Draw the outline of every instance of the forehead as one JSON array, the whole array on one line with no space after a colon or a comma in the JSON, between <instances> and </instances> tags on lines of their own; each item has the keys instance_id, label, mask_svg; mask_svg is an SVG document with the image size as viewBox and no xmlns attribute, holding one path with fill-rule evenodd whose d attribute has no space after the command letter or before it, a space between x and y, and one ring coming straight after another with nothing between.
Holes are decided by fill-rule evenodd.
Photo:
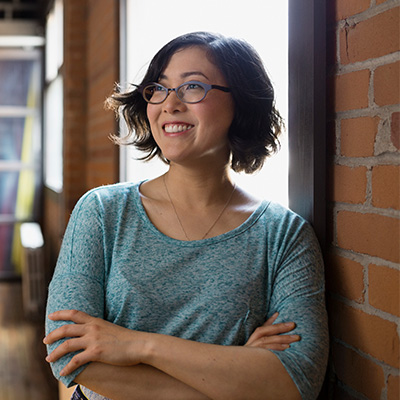
<instances>
[{"instance_id":1,"label":"forehead","mask_svg":"<svg viewBox=\"0 0 400 400\"><path fill-rule=\"evenodd\" d=\"M203 46L195 46L193 47L188 47L180 49L173 54L159 77L162 79L172 79L180 77L187 77L191 75L202 75L210 81L215 80L219 81L214 83L224 82L223 75L217 65L212 61L208 51Z\"/></svg>"}]
</instances>

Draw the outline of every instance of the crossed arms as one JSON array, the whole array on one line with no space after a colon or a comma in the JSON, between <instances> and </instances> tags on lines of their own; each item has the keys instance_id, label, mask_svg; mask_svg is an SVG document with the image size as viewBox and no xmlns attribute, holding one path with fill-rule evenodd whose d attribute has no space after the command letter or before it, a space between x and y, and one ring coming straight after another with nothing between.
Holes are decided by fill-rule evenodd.
<instances>
[{"instance_id":1,"label":"crossed arms","mask_svg":"<svg viewBox=\"0 0 400 400\"><path fill-rule=\"evenodd\" d=\"M165 335L129 330L79 311L71 310L56 312L49 316L52 320L71 321L75 324L66 324L50 333L44 340L46 344L51 344L61 339L69 338L60 345L47 357L47 361L54 362L67 353L79 351L61 371L61 375L67 375L86 363L91 362L74 380L98 393L116 400L121 399L194 399L300 399L300 395L294 383L278 358L270 350L284 350L301 338L297 335L280 335L291 331L295 327L294 323L273 324L278 314L272 317L250 337L245 346L224 346L201 343Z\"/></svg>"}]
</instances>

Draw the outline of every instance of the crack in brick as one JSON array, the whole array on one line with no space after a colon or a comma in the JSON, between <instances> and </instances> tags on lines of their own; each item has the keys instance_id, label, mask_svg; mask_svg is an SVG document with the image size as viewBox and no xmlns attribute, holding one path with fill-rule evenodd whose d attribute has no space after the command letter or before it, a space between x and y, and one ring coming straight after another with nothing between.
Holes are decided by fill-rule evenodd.
<instances>
[{"instance_id":1,"label":"crack in brick","mask_svg":"<svg viewBox=\"0 0 400 400\"><path fill-rule=\"evenodd\" d=\"M348 38L349 32L350 30L355 28L356 24L348 19L345 19L344 25L345 37L345 49L347 58L350 62L349 51L349 43Z\"/></svg>"}]
</instances>

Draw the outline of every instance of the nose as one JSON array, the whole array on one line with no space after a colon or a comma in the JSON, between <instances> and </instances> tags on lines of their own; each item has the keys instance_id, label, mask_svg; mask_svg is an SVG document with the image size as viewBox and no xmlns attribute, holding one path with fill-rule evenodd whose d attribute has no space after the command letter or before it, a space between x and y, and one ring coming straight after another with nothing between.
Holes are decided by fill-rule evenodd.
<instances>
[{"instance_id":1,"label":"nose","mask_svg":"<svg viewBox=\"0 0 400 400\"><path fill-rule=\"evenodd\" d=\"M177 94L175 90L170 89L167 97L163 103L162 102L163 111L170 113L178 112L183 110L186 106L185 103L180 100L177 96Z\"/></svg>"}]
</instances>

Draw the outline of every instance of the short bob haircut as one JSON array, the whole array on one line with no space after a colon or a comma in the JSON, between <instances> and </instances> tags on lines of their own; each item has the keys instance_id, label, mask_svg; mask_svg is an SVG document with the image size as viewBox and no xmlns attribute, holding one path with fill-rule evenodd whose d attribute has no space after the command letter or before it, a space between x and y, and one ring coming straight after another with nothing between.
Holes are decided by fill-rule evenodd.
<instances>
[{"instance_id":1,"label":"short bob haircut","mask_svg":"<svg viewBox=\"0 0 400 400\"><path fill-rule=\"evenodd\" d=\"M140 89L150 82L158 82L159 78L172 56L178 51L188 47L201 46L206 50L209 60L217 66L225 78L234 101L235 113L228 135L231 152L231 167L234 171L250 173L257 171L262 167L266 158L277 151L280 146L278 138L283 126L282 118L275 108L274 90L260 58L256 51L245 41L234 38L227 38L221 35L207 32L194 32L177 37L165 45L153 58L142 82L134 90L122 93L117 86L115 92L106 100L106 106L116 112L118 118L120 111L128 126L128 135L123 138L112 136L113 140L119 144L132 144L147 154L140 159L149 160L157 155L168 164L152 135L147 115L147 102L143 99Z\"/></svg>"}]
</instances>

